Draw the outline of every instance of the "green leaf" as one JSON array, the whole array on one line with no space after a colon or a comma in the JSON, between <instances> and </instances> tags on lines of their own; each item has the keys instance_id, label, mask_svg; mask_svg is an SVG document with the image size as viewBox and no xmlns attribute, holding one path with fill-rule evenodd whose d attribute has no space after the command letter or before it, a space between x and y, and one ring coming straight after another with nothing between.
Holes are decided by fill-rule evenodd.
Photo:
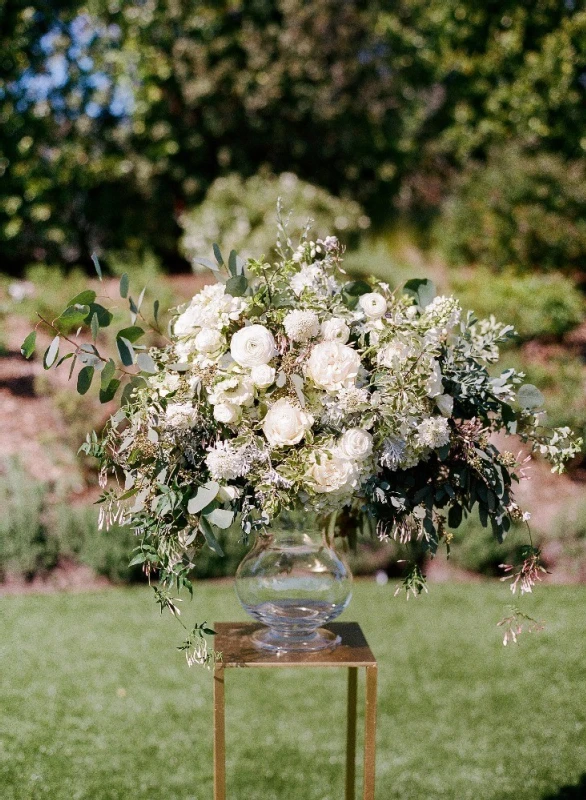
<instances>
[{"instance_id":1,"label":"green leaf","mask_svg":"<svg viewBox=\"0 0 586 800\"><path fill-rule=\"evenodd\" d=\"M123 273L120 279L119 291L122 298L127 298L128 294L129 286L129 277L127 273Z\"/></svg>"},{"instance_id":2,"label":"green leaf","mask_svg":"<svg viewBox=\"0 0 586 800\"><path fill-rule=\"evenodd\" d=\"M216 497L220 488L219 484L214 481L210 481L206 485L200 486L195 496L188 503L188 514L196 514L208 506Z\"/></svg>"},{"instance_id":3,"label":"green leaf","mask_svg":"<svg viewBox=\"0 0 586 800\"><path fill-rule=\"evenodd\" d=\"M191 260L193 264L198 264L207 268L215 272L219 271L217 264L209 259L201 257L195 257Z\"/></svg>"},{"instance_id":4,"label":"green leaf","mask_svg":"<svg viewBox=\"0 0 586 800\"><path fill-rule=\"evenodd\" d=\"M101 328L107 328L111 323L114 315L99 303L90 303L87 317L85 318L85 322L88 323L94 314L97 316L98 322Z\"/></svg>"},{"instance_id":5,"label":"green leaf","mask_svg":"<svg viewBox=\"0 0 586 800\"><path fill-rule=\"evenodd\" d=\"M543 394L532 384L525 384L519 388L517 395L517 399L519 403L523 408L528 409L540 408L544 406L545 402Z\"/></svg>"},{"instance_id":6,"label":"green leaf","mask_svg":"<svg viewBox=\"0 0 586 800\"><path fill-rule=\"evenodd\" d=\"M237 255L235 250L231 250L229 255L228 264L228 268L230 273L233 277L237 277L238 275L237 259Z\"/></svg>"},{"instance_id":7,"label":"green leaf","mask_svg":"<svg viewBox=\"0 0 586 800\"><path fill-rule=\"evenodd\" d=\"M91 258L95 269L99 279L101 281L103 276L101 267L97 256L96 253L92 253Z\"/></svg>"},{"instance_id":8,"label":"green leaf","mask_svg":"<svg viewBox=\"0 0 586 800\"><path fill-rule=\"evenodd\" d=\"M158 317L160 305L159 300L155 300L153 306L153 312L155 323L158 323Z\"/></svg>"},{"instance_id":9,"label":"green leaf","mask_svg":"<svg viewBox=\"0 0 586 800\"><path fill-rule=\"evenodd\" d=\"M26 359L30 359L33 354L35 350L36 342L36 331L32 331L32 332L28 334L21 346L20 352Z\"/></svg>"},{"instance_id":10,"label":"green leaf","mask_svg":"<svg viewBox=\"0 0 586 800\"><path fill-rule=\"evenodd\" d=\"M200 529L204 535L207 543L211 550L221 557L224 555L223 551L209 523L205 517L201 517L199 524Z\"/></svg>"},{"instance_id":11,"label":"green leaf","mask_svg":"<svg viewBox=\"0 0 586 800\"><path fill-rule=\"evenodd\" d=\"M219 247L217 243L213 243L213 249L214 255L219 266L224 266L224 261Z\"/></svg>"},{"instance_id":12,"label":"green leaf","mask_svg":"<svg viewBox=\"0 0 586 800\"><path fill-rule=\"evenodd\" d=\"M141 371L153 374L157 373L158 369L156 365L151 356L146 353L142 353L137 356L136 362Z\"/></svg>"},{"instance_id":13,"label":"green leaf","mask_svg":"<svg viewBox=\"0 0 586 800\"><path fill-rule=\"evenodd\" d=\"M108 386L115 374L116 368L115 363L113 359L109 359L109 360L104 367L101 374L101 388L104 389Z\"/></svg>"},{"instance_id":14,"label":"green leaf","mask_svg":"<svg viewBox=\"0 0 586 800\"><path fill-rule=\"evenodd\" d=\"M146 286L141 290L137 303L137 312L139 311L142 305L142 304L146 290Z\"/></svg>"},{"instance_id":15,"label":"green leaf","mask_svg":"<svg viewBox=\"0 0 586 800\"><path fill-rule=\"evenodd\" d=\"M463 511L462 506L455 504L450 507L448 514L448 525L450 528L457 529L460 525L462 521Z\"/></svg>"},{"instance_id":16,"label":"green leaf","mask_svg":"<svg viewBox=\"0 0 586 800\"><path fill-rule=\"evenodd\" d=\"M359 280L345 284L342 290L345 294L355 297L359 297L365 294L373 292L371 286L366 282L362 280Z\"/></svg>"},{"instance_id":17,"label":"green leaf","mask_svg":"<svg viewBox=\"0 0 586 800\"><path fill-rule=\"evenodd\" d=\"M143 329L137 326L132 326L120 330L117 334L117 337L123 338L132 343L136 342L145 333Z\"/></svg>"},{"instance_id":18,"label":"green leaf","mask_svg":"<svg viewBox=\"0 0 586 800\"><path fill-rule=\"evenodd\" d=\"M91 322L90 324L92 335L94 342L96 341L99 333L99 324L97 314L93 313L91 318Z\"/></svg>"},{"instance_id":19,"label":"green leaf","mask_svg":"<svg viewBox=\"0 0 586 800\"><path fill-rule=\"evenodd\" d=\"M118 379L112 379L106 386L101 388L99 394L99 398L101 403L107 403L113 399L120 385L121 381Z\"/></svg>"},{"instance_id":20,"label":"green leaf","mask_svg":"<svg viewBox=\"0 0 586 800\"><path fill-rule=\"evenodd\" d=\"M77 383L77 392L81 395L86 394L89 389L91 385L94 373L94 368L91 366L84 366L78 374Z\"/></svg>"},{"instance_id":21,"label":"green leaf","mask_svg":"<svg viewBox=\"0 0 586 800\"><path fill-rule=\"evenodd\" d=\"M60 338L57 334L54 338L44 354L43 363L46 370L50 368L55 362L57 358L59 348Z\"/></svg>"},{"instance_id":22,"label":"green leaf","mask_svg":"<svg viewBox=\"0 0 586 800\"><path fill-rule=\"evenodd\" d=\"M62 325L65 324L65 327L70 328L77 326L84 322L90 312L90 306L86 305L76 304L67 307L57 319L56 322Z\"/></svg>"},{"instance_id":23,"label":"green leaf","mask_svg":"<svg viewBox=\"0 0 586 800\"><path fill-rule=\"evenodd\" d=\"M68 306L79 305L89 305L95 301L97 295L95 291L91 290L85 290L78 294L73 299L69 301Z\"/></svg>"},{"instance_id":24,"label":"green leaf","mask_svg":"<svg viewBox=\"0 0 586 800\"><path fill-rule=\"evenodd\" d=\"M227 281L225 286L226 292L234 297L240 297L244 296L248 287L248 281L244 275L238 275L240 276L232 277Z\"/></svg>"},{"instance_id":25,"label":"green leaf","mask_svg":"<svg viewBox=\"0 0 586 800\"><path fill-rule=\"evenodd\" d=\"M425 279L411 279L405 283L404 290L405 293L415 298L418 304L422 308L424 308L431 303L435 296L435 285L431 280Z\"/></svg>"},{"instance_id":26,"label":"green leaf","mask_svg":"<svg viewBox=\"0 0 586 800\"><path fill-rule=\"evenodd\" d=\"M208 514L205 515L206 519L213 525L221 529L228 529L234 520L234 513L231 511L217 508L213 510Z\"/></svg>"},{"instance_id":27,"label":"green leaf","mask_svg":"<svg viewBox=\"0 0 586 800\"><path fill-rule=\"evenodd\" d=\"M124 366L132 366L134 362L135 352L130 341L123 337L119 337L116 341L120 358Z\"/></svg>"}]
</instances>

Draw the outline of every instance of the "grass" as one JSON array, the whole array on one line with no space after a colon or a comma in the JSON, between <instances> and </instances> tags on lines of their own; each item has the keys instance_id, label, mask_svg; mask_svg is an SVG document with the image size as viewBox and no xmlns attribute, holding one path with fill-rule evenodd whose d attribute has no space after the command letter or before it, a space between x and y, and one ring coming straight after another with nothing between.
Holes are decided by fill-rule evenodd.
<instances>
[{"instance_id":1,"label":"grass","mask_svg":"<svg viewBox=\"0 0 586 800\"><path fill-rule=\"evenodd\" d=\"M506 601L503 585L433 585L430 595L408 603L392 597L394 586L360 582L346 617L360 620L380 663L377 798L411 800L446 798L492 800L583 797L586 768L586 685L583 653L586 587L544 587L525 604L529 612L548 621L545 632L525 636L518 647L503 648L494 624ZM159 617L145 588L70 595L0 597L3 621L0 642L0 790L3 800L142 800L208 800L211 796L211 675L207 671L189 670L173 647L180 637L174 620ZM231 800L339 800L343 795L345 677L341 671L241 671L228 674L228 789ZM214 619L243 618L229 585L199 585L196 605L184 609L184 616Z\"/></svg>"}]
</instances>

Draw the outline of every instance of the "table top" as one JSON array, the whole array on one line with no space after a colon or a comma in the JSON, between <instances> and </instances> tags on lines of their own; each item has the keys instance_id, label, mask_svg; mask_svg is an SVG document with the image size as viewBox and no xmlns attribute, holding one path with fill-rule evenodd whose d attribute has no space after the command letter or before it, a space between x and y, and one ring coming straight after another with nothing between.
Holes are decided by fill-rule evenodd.
<instances>
[{"instance_id":1,"label":"table top","mask_svg":"<svg viewBox=\"0 0 586 800\"><path fill-rule=\"evenodd\" d=\"M216 633L214 647L222 656L221 666L228 668L239 667L367 667L376 665L376 660L367 642L359 624L355 622L343 622L331 623L323 627L341 637L341 643L333 649L306 653L276 653L259 649L253 643L250 638L253 633L263 627L260 623L220 622L214 625Z\"/></svg>"}]
</instances>

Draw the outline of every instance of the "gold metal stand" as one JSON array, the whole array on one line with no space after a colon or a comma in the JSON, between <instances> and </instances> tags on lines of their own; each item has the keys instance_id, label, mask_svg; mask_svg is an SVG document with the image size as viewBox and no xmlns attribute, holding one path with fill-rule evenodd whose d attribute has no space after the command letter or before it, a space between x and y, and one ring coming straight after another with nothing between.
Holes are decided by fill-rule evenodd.
<instances>
[{"instance_id":1,"label":"gold metal stand","mask_svg":"<svg viewBox=\"0 0 586 800\"><path fill-rule=\"evenodd\" d=\"M363 800L374 800L375 794L376 704L377 682L377 662L368 645L360 627L357 623L333 623L325 627L341 637L341 644L333 650L308 653L274 653L257 649L250 640L251 635L262 626L248 623L216 623L215 628L216 632L215 649L223 654L223 660L214 667L214 800L226 800L225 731L225 670L229 668L250 667L343 667L348 669L345 800L355 800L357 697L358 669L363 666L366 671L366 685Z\"/></svg>"}]
</instances>

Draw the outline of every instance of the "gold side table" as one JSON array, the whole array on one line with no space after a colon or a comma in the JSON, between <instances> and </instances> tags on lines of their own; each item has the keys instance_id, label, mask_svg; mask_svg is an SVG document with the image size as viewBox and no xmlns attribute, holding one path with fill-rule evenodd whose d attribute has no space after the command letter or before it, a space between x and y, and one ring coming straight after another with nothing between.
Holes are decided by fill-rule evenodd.
<instances>
[{"instance_id":1,"label":"gold side table","mask_svg":"<svg viewBox=\"0 0 586 800\"><path fill-rule=\"evenodd\" d=\"M357 687L358 669L364 667L366 671L366 687L363 800L374 800L375 794L376 704L377 682L377 662L357 622L333 623L325 627L341 637L341 644L333 650L308 653L274 653L257 649L250 640L250 636L262 626L258 624L226 622L216 624L215 649L223 654L223 660L214 667L214 800L226 800L225 725L225 670L231 668L316 667L343 667L348 669L345 800L355 800L355 782L357 702Z\"/></svg>"}]
</instances>

